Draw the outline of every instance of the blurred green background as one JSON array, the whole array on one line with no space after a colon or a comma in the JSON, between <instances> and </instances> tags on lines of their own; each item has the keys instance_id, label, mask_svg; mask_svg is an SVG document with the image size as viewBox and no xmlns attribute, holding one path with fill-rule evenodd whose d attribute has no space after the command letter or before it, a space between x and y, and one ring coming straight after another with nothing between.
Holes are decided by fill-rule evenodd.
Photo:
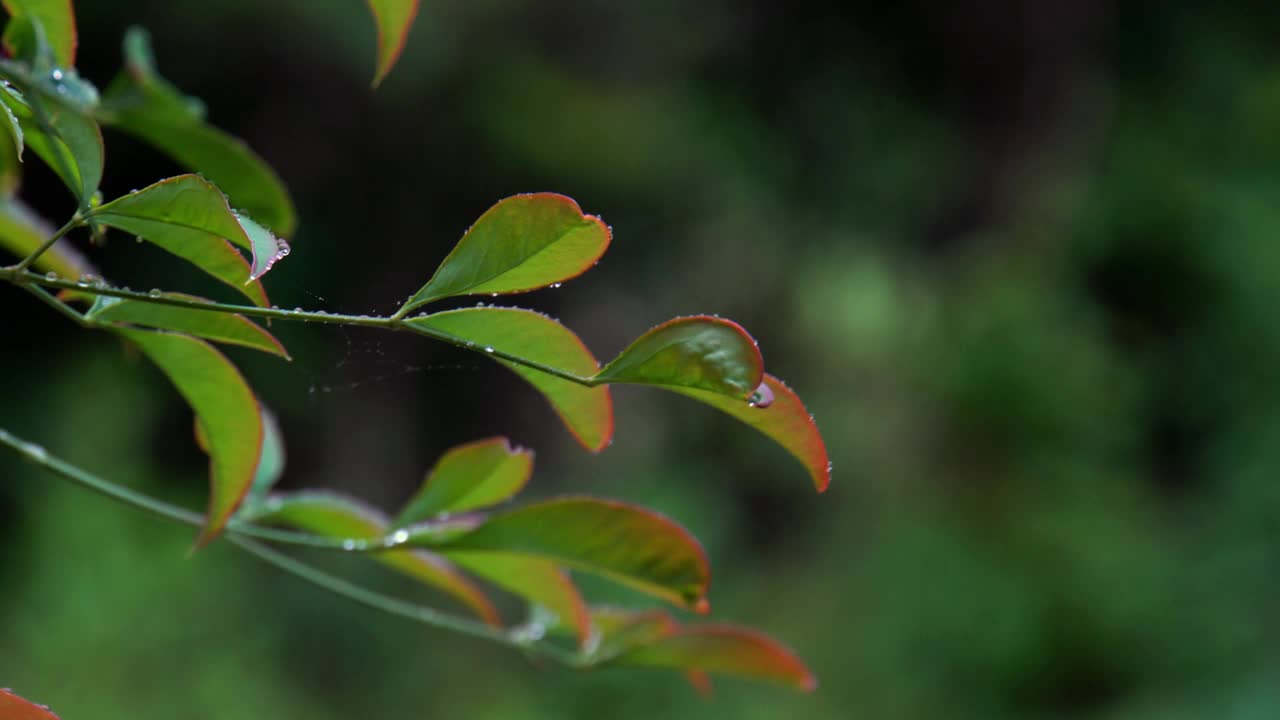
<instances>
[{"instance_id":1,"label":"blurred green background","mask_svg":"<svg viewBox=\"0 0 1280 720\"><path fill-rule=\"evenodd\" d=\"M292 365L233 352L282 423L292 453L284 487L334 487L388 507L405 499L442 449L484 435L505 434L540 453L530 496L581 491L638 501L668 513L700 536L712 558L714 616L763 628L796 649L822 680L813 695L727 680L708 703L674 675L632 669L586 674L532 666L516 653L364 610L217 544L188 559L193 532L100 500L0 454L0 682L74 720L105 718L790 718L1280 718L1280 705L1280 179L1280 8L1258 3L995 2L976 4L649 0L425 2L400 66L372 93L373 26L359 0L79 2L82 73L102 85L114 74L126 25L151 28L162 73L209 104L211 121L248 139L286 178L303 217L292 255L266 281L281 306L385 314L421 285L469 223L497 199L521 191L562 191L613 225L616 243L595 271L560 288L514 299L562 318L603 358L670 315L713 311L740 320L760 341L769 369L797 388L824 431L836 468L831 491L815 496L800 465L747 428L676 396L619 387L617 442L598 457L580 451L537 395L484 359L412 338L313 326L274 327L295 355ZM6 288L0 378L0 424L108 477L198 508L207 482L186 409L159 375L108 337L88 336ZM225 294L162 253L118 239L92 257L116 282ZM126 137L107 137L107 197L178 171ZM71 202L47 171L28 160L25 196L51 218L68 215ZM317 558L352 576L451 608L449 601L363 565ZM642 606L643 599L590 582L592 597Z\"/></svg>"}]
</instances>

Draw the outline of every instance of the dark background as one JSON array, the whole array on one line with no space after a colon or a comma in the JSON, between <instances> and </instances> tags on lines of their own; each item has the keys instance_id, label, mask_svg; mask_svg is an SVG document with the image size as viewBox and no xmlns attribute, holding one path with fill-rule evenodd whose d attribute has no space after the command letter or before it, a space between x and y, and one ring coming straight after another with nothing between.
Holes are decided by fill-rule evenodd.
<instances>
[{"instance_id":1,"label":"dark background","mask_svg":"<svg viewBox=\"0 0 1280 720\"><path fill-rule=\"evenodd\" d=\"M82 73L102 86L116 71L123 28L136 22L152 29L161 73L209 104L211 121L247 139L288 182L302 218L293 253L266 280L280 306L385 315L422 284L468 225L496 200L519 191L562 191L613 225L615 244L596 270L563 286L512 300L559 316L605 358L652 325L676 314L717 313L739 320L759 339L769 369L801 392L824 432L836 466L832 490L818 497L788 455L730 419L671 395L619 387L617 442L598 457L580 451L540 398L495 364L415 337L277 323L294 363L231 352L282 420L291 455L284 487L335 487L389 508L407 497L437 454L455 443L498 433L539 450L531 496L580 491L635 500L670 514L703 539L716 571L711 598L717 617L759 626L797 649L823 682L813 696L728 680L709 704L673 675L628 669L584 675L532 666L515 653L366 611L218 545L186 559L193 534L64 485L8 456L0 464L0 681L74 719L435 717L496 718L1274 718L1280 713L1280 323L1280 9L1261 3L988 2L978 3L563 2L426 2L399 67L372 92L373 26L358 0L79 2ZM85 336L18 293L1 291L0 424L112 479L200 508L207 482L186 409L160 376L108 337ZM229 296L163 253L120 237L92 256L115 282ZM107 197L179 172L158 155L120 135L107 136ZM49 173L28 159L24 196L50 218L66 217L72 204ZM352 575L450 608L449 601L353 563L335 565ZM642 599L590 582L593 598L636 604Z\"/></svg>"}]
</instances>

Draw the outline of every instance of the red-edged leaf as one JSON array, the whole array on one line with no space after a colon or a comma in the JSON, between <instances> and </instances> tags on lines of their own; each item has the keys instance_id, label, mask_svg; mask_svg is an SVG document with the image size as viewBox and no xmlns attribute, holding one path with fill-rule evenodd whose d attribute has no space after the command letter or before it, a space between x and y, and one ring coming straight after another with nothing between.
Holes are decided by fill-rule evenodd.
<instances>
[{"instance_id":1,"label":"red-edged leaf","mask_svg":"<svg viewBox=\"0 0 1280 720\"><path fill-rule=\"evenodd\" d=\"M582 497L570 497L550 500L495 514L469 529L441 533L430 527L410 530L409 544L431 546L447 556L457 552L486 551L545 558L573 568L601 575L633 588L698 611L707 610L705 595L711 578L704 550L692 535L668 518L648 510L618 502Z\"/></svg>"},{"instance_id":2,"label":"red-edged leaf","mask_svg":"<svg viewBox=\"0 0 1280 720\"><path fill-rule=\"evenodd\" d=\"M418 10L419 0L367 0L369 7L373 14L377 28L377 67L372 85L377 88L398 60L403 50L409 32Z\"/></svg>"},{"instance_id":3,"label":"red-edged leaf","mask_svg":"<svg viewBox=\"0 0 1280 720\"><path fill-rule=\"evenodd\" d=\"M290 526L321 536L337 539L376 539L384 536L388 529L387 518L380 512L347 497L327 492L302 492L271 496L248 517L252 520ZM397 550L378 553L372 556L382 563L404 574L449 593L462 602L489 625L500 626L501 622L496 610L483 591L463 575L449 562L435 554L424 550Z\"/></svg>"},{"instance_id":4,"label":"red-edged leaf","mask_svg":"<svg viewBox=\"0 0 1280 720\"><path fill-rule=\"evenodd\" d=\"M763 372L763 362L755 340L733 321L707 316L694 316L673 319L646 332L595 375L598 381L610 383L635 383L675 389L688 388L721 394L744 401L759 387Z\"/></svg>"},{"instance_id":5,"label":"red-edged leaf","mask_svg":"<svg viewBox=\"0 0 1280 720\"><path fill-rule=\"evenodd\" d=\"M115 332L131 341L165 373L194 411L205 437L210 458L210 499L205 525L197 542L197 546L206 544L218 535L249 489L259 463L264 433L259 404L253 393L235 366L209 344L193 337L172 333L116 327Z\"/></svg>"},{"instance_id":6,"label":"red-edged leaf","mask_svg":"<svg viewBox=\"0 0 1280 720\"><path fill-rule=\"evenodd\" d=\"M753 405L715 393L687 388L670 388L678 392L713 406L751 426L781 445L806 467L818 492L825 491L830 483L831 465L825 444L812 417L796 394L780 380L770 375L765 375L760 393L769 397Z\"/></svg>"},{"instance_id":7,"label":"red-edged leaf","mask_svg":"<svg viewBox=\"0 0 1280 720\"><path fill-rule=\"evenodd\" d=\"M567 197L550 192L514 196L498 202L480 217L441 264L431 279L402 308L401 313L438 299L460 295L516 293L558 284L581 274L595 264L607 249L611 239L609 228L597 217L583 214L577 203Z\"/></svg>"},{"instance_id":8,"label":"red-edged leaf","mask_svg":"<svg viewBox=\"0 0 1280 720\"><path fill-rule=\"evenodd\" d=\"M443 312L407 320L409 326L449 336L480 352L490 349L560 369L582 377L589 377L597 372L600 364L575 334L553 319L535 312L512 308L478 307ZM588 387L495 357L500 362L522 377L546 397L571 432L587 450L599 451L608 445L613 433L612 400L606 387Z\"/></svg>"},{"instance_id":9,"label":"red-edged leaf","mask_svg":"<svg viewBox=\"0 0 1280 720\"><path fill-rule=\"evenodd\" d=\"M465 444L452 448L441 457L429 473L423 485L392 523L394 528L399 528L426 520L441 513L453 513L487 507L503 502L518 493L527 483L532 473L533 452L525 449L513 449L506 437L495 437Z\"/></svg>"},{"instance_id":10,"label":"red-edged leaf","mask_svg":"<svg viewBox=\"0 0 1280 720\"><path fill-rule=\"evenodd\" d=\"M586 605L578 589L572 582L567 573L550 560L503 553L481 552L459 552L450 555L450 560L466 570L502 588L542 606L575 633L580 643L585 645L588 639L590 626Z\"/></svg>"},{"instance_id":11,"label":"red-edged leaf","mask_svg":"<svg viewBox=\"0 0 1280 720\"><path fill-rule=\"evenodd\" d=\"M817 687L817 679L793 652L775 640L756 631L729 625L702 625L683 627L664 637L621 654L614 661L620 664L670 668L740 676L781 683L805 691L811 691Z\"/></svg>"},{"instance_id":12,"label":"red-edged leaf","mask_svg":"<svg viewBox=\"0 0 1280 720\"><path fill-rule=\"evenodd\" d=\"M32 703L18 696L7 689L0 689L0 720L59 720L57 716L46 707Z\"/></svg>"},{"instance_id":13,"label":"red-edged leaf","mask_svg":"<svg viewBox=\"0 0 1280 720\"><path fill-rule=\"evenodd\" d=\"M55 61L64 68L74 67L78 39L72 0L3 0L4 9L13 17L31 17L39 23ZM21 57L29 54L29 49L9 46L10 55Z\"/></svg>"},{"instance_id":14,"label":"red-edged leaf","mask_svg":"<svg viewBox=\"0 0 1280 720\"><path fill-rule=\"evenodd\" d=\"M96 321L106 323L124 323L181 332L216 342L241 346L276 355L287 360L289 356L281 343L270 333L246 317L236 314L215 312L129 299L104 298L92 307L87 316ZM211 302L202 298L176 293L167 293L160 296L199 302Z\"/></svg>"}]
</instances>

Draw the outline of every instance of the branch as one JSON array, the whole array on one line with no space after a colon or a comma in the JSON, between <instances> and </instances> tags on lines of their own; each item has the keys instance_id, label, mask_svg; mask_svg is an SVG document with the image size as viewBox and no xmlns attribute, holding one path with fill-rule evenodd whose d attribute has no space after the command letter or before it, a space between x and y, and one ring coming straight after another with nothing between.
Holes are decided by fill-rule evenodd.
<instances>
[{"instance_id":1,"label":"branch","mask_svg":"<svg viewBox=\"0 0 1280 720\"><path fill-rule=\"evenodd\" d=\"M557 662L572 668L587 668L592 663L582 655L551 644L524 640L476 621L405 601L349 582L294 559L253 540L250 536L277 541L285 537L314 537L234 522L227 525L226 540L240 549L278 568L332 592L369 607L425 624L519 649ZM8 446L30 461L75 484L122 503L177 523L198 527L203 526L204 518L199 514L105 480L48 453L43 447L21 440L0 427L0 445ZM349 541L337 541L337 549L350 549L342 546ZM316 538L328 546L334 542L324 538Z\"/></svg>"}]
</instances>

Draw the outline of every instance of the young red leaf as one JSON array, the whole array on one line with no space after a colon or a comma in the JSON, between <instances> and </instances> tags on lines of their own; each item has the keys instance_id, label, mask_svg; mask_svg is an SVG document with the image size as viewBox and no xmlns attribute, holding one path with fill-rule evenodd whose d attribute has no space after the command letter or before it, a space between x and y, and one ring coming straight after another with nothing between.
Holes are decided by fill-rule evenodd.
<instances>
[{"instance_id":1,"label":"young red leaf","mask_svg":"<svg viewBox=\"0 0 1280 720\"><path fill-rule=\"evenodd\" d=\"M550 560L504 553L482 552L467 552L450 555L450 559L460 567L502 588L542 606L575 634L581 645L588 641L590 625L585 602L566 572Z\"/></svg>"},{"instance_id":2,"label":"young red leaf","mask_svg":"<svg viewBox=\"0 0 1280 720\"><path fill-rule=\"evenodd\" d=\"M35 20L43 31L44 38L57 64L65 68L74 66L78 40L72 0L3 0L4 9L13 17L25 17ZM34 52L33 48L14 47L10 42L14 39L6 37L8 54L17 57L25 57Z\"/></svg>"},{"instance_id":3,"label":"young red leaf","mask_svg":"<svg viewBox=\"0 0 1280 720\"><path fill-rule=\"evenodd\" d=\"M597 217L583 214L576 202L565 196L549 193L516 195L500 201L481 216L442 263L428 283L401 308L400 315L438 299L461 295L517 293L557 284L580 275L596 263L608 247L611 237L609 228Z\"/></svg>"},{"instance_id":4,"label":"young red leaf","mask_svg":"<svg viewBox=\"0 0 1280 720\"><path fill-rule=\"evenodd\" d=\"M274 170L241 140L205 123L201 103L185 96L157 73L147 33L140 28L130 28L124 39L125 68L111 83L103 95L99 115L103 123L137 137L167 154L182 166L207 178L227 194L233 207L241 210L277 234L287 237L292 235L296 226L296 213L286 188Z\"/></svg>"},{"instance_id":5,"label":"young red leaf","mask_svg":"<svg viewBox=\"0 0 1280 720\"><path fill-rule=\"evenodd\" d=\"M706 316L694 316L674 319L652 329L637 339L594 377L597 381L611 383L633 383L660 386L670 389L688 388L721 394L744 402L760 385L763 369L763 362L755 341L737 324L727 320Z\"/></svg>"},{"instance_id":6,"label":"young red leaf","mask_svg":"<svg viewBox=\"0 0 1280 720\"><path fill-rule=\"evenodd\" d=\"M301 492L271 496L248 514L246 519L294 527L321 536L337 539L376 539L384 536L388 529L387 517L380 512L347 497L327 492ZM450 563L434 553L423 550L395 550L378 553L372 556L381 563L419 581L449 593L490 625L500 626L501 622L496 610L485 594Z\"/></svg>"},{"instance_id":7,"label":"young red leaf","mask_svg":"<svg viewBox=\"0 0 1280 720\"><path fill-rule=\"evenodd\" d=\"M719 409L756 429L781 445L804 465L818 491L825 491L830 483L831 465L825 444L812 417L796 394L777 378L766 374L760 390L761 400L753 404L708 391L689 388L670 388L677 392L694 398Z\"/></svg>"},{"instance_id":8,"label":"young red leaf","mask_svg":"<svg viewBox=\"0 0 1280 720\"><path fill-rule=\"evenodd\" d=\"M492 515L469 530L441 534L428 527L410 532L409 544L432 546L447 556L470 551L498 552L545 558L570 567L598 574L687 608L702 611L707 607L705 598L711 575L705 554L696 539L676 523L655 512L622 503L591 498L571 497L546 501Z\"/></svg>"},{"instance_id":9,"label":"young red leaf","mask_svg":"<svg viewBox=\"0 0 1280 720\"><path fill-rule=\"evenodd\" d=\"M121 323L175 331L222 343L250 348L289 359L287 352L282 345L273 335L257 324L241 315L200 310L184 307L125 299L105 298L89 310L88 318L103 323ZM161 296L208 302L202 298L174 293Z\"/></svg>"},{"instance_id":10,"label":"young red leaf","mask_svg":"<svg viewBox=\"0 0 1280 720\"><path fill-rule=\"evenodd\" d=\"M366 0L377 24L377 67L372 84L375 88L380 84L398 60L403 50L409 32L418 10L419 0Z\"/></svg>"},{"instance_id":11,"label":"young red leaf","mask_svg":"<svg viewBox=\"0 0 1280 720\"><path fill-rule=\"evenodd\" d=\"M587 377L597 372L600 364L576 335L555 320L535 312L511 308L480 307L448 311L408 320L407 325L449 335L478 351L495 350ZM589 387L495 357L497 361L511 369L544 395L579 442L590 451L599 451L608 445L613 433L612 399L606 387Z\"/></svg>"},{"instance_id":12,"label":"young red leaf","mask_svg":"<svg viewBox=\"0 0 1280 720\"><path fill-rule=\"evenodd\" d=\"M0 720L58 720L58 716L51 712L47 707L32 703L18 696L7 689L0 688Z\"/></svg>"},{"instance_id":13,"label":"young red leaf","mask_svg":"<svg viewBox=\"0 0 1280 720\"><path fill-rule=\"evenodd\" d=\"M752 630L728 625L704 625L683 627L670 634L621 654L614 660L619 664L661 667L741 676L781 683L805 691L812 691L818 685L815 677L795 654L772 638Z\"/></svg>"},{"instance_id":14,"label":"young red leaf","mask_svg":"<svg viewBox=\"0 0 1280 720\"><path fill-rule=\"evenodd\" d=\"M89 211L86 216L90 222L114 227L147 240L193 263L206 272L237 289L259 305L267 305L266 297L250 266L231 244L254 248L247 233L220 190L198 175L183 175L164 180L111 201ZM255 249L255 265L263 262Z\"/></svg>"},{"instance_id":15,"label":"young red leaf","mask_svg":"<svg viewBox=\"0 0 1280 720\"><path fill-rule=\"evenodd\" d=\"M0 245L19 257L24 257L33 251L57 231L16 197L0 198ZM63 238L42 254L31 267L42 272L52 272L65 279L74 279L97 272L70 242Z\"/></svg>"},{"instance_id":16,"label":"young red leaf","mask_svg":"<svg viewBox=\"0 0 1280 720\"><path fill-rule=\"evenodd\" d=\"M205 525L197 542L198 546L206 544L218 535L247 492L254 478L261 454L264 433L258 401L240 373L225 357L204 341L186 335L116 327L115 332L131 341L166 374L193 410L204 433L210 459L210 499Z\"/></svg>"},{"instance_id":17,"label":"young red leaf","mask_svg":"<svg viewBox=\"0 0 1280 720\"><path fill-rule=\"evenodd\" d=\"M454 447L444 454L430 471L423 485L392 523L393 527L399 528L429 519L443 512L453 513L487 507L505 501L520 491L528 481L532 472L533 452L525 449L513 449L505 437L495 437Z\"/></svg>"}]
</instances>

